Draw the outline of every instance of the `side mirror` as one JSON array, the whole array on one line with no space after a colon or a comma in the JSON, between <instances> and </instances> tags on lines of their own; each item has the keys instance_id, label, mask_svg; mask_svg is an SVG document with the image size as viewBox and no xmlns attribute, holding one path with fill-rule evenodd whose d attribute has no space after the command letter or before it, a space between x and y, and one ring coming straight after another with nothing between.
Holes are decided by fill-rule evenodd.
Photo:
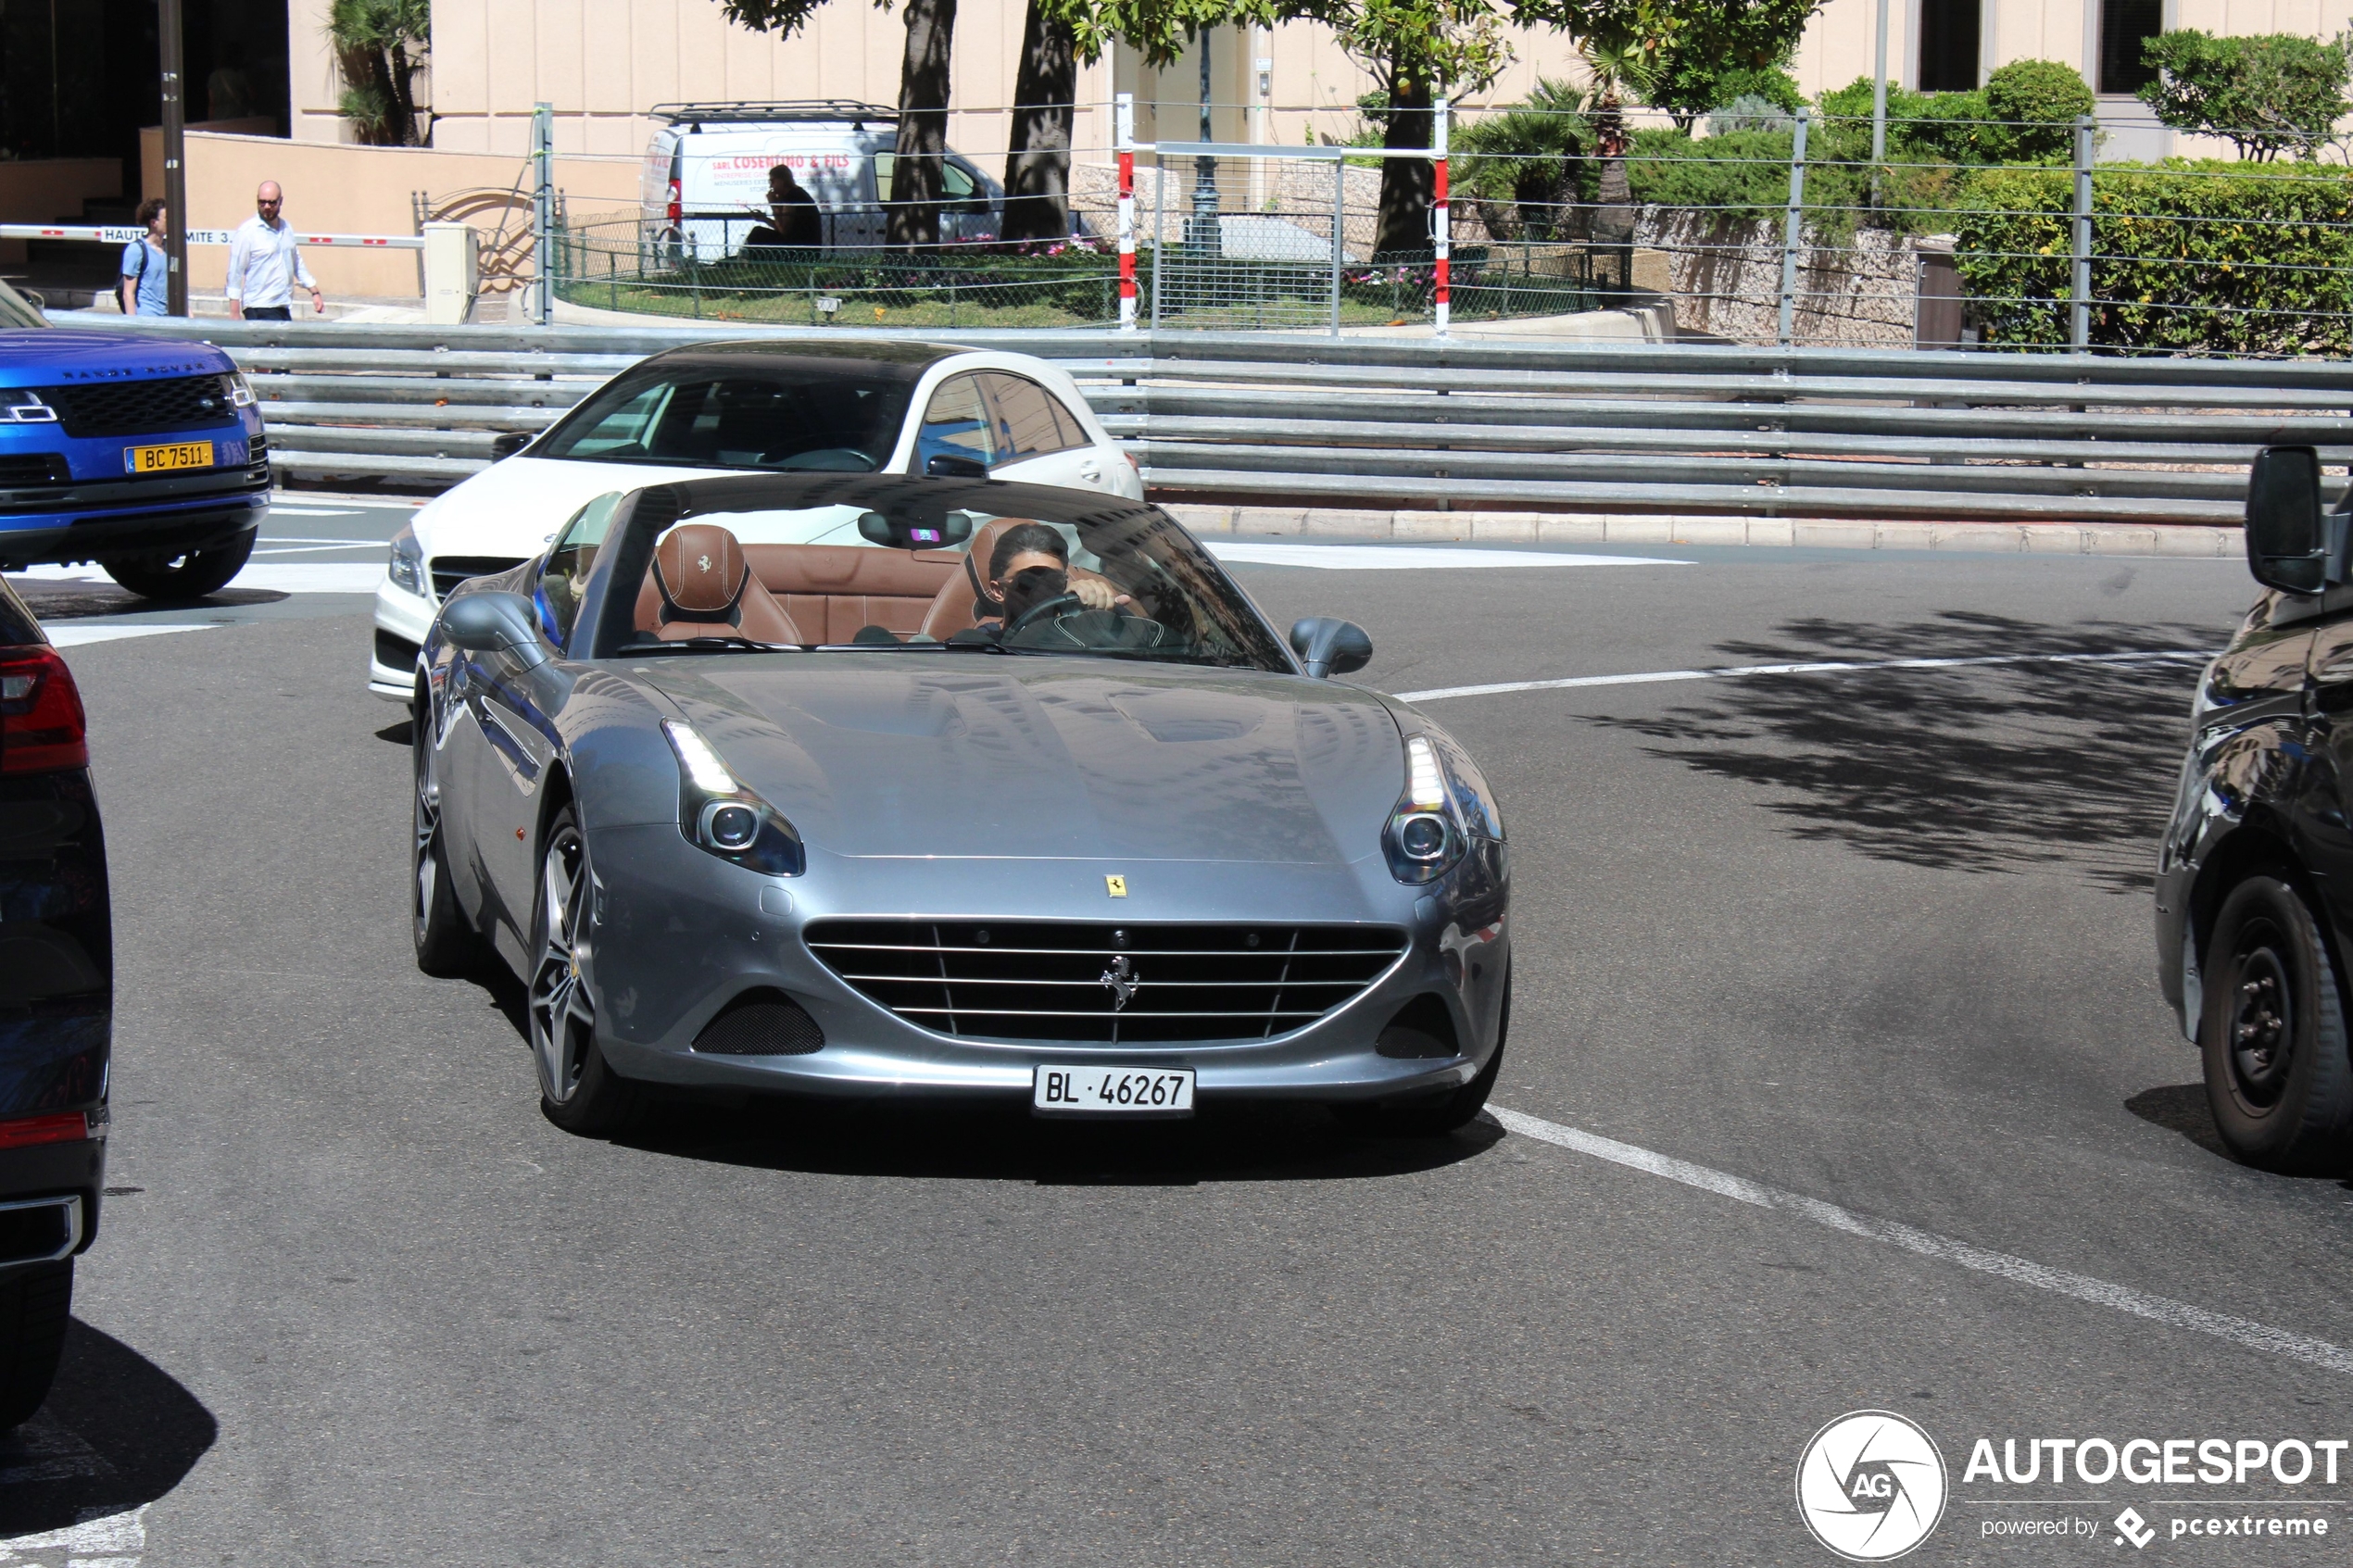
<instances>
[{"instance_id":1,"label":"side mirror","mask_svg":"<svg viewBox=\"0 0 2353 1568\"><path fill-rule=\"evenodd\" d=\"M547 656L539 637L533 603L522 595L505 591L484 590L449 598L438 617L445 636L454 646L472 652L508 653L530 667L544 661Z\"/></svg>"},{"instance_id":2,"label":"side mirror","mask_svg":"<svg viewBox=\"0 0 2353 1568\"><path fill-rule=\"evenodd\" d=\"M494 439L491 445L492 460L498 461L516 455L527 448L535 438L535 433L520 432L499 433Z\"/></svg>"},{"instance_id":3,"label":"side mirror","mask_svg":"<svg viewBox=\"0 0 2353 1568\"><path fill-rule=\"evenodd\" d=\"M2315 448L2308 446L2275 446L2263 449L2252 463L2246 513L2246 541L2251 573L2261 584L2291 594L2307 595L2321 593L2327 580L2326 539L2322 524L2320 465Z\"/></svg>"},{"instance_id":4,"label":"side mirror","mask_svg":"<svg viewBox=\"0 0 2353 1568\"><path fill-rule=\"evenodd\" d=\"M925 469L925 475L932 477L987 480L989 468L980 460L954 454L938 453L927 459Z\"/></svg>"},{"instance_id":5,"label":"side mirror","mask_svg":"<svg viewBox=\"0 0 2353 1568\"><path fill-rule=\"evenodd\" d=\"M1336 618L1317 617L1300 620L1290 631L1290 644L1305 667L1305 674L1317 679L1357 671L1369 662L1374 649L1368 634L1355 623Z\"/></svg>"}]
</instances>

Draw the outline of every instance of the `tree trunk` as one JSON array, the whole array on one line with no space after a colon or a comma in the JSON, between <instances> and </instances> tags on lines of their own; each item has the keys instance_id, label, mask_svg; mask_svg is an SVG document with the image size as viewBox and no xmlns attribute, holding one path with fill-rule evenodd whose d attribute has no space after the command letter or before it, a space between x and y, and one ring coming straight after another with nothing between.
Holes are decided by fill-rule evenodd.
<instances>
[{"instance_id":1,"label":"tree trunk","mask_svg":"<svg viewBox=\"0 0 2353 1568\"><path fill-rule=\"evenodd\" d=\"M905 20L907 35L902 69L893 180L889 195L887 244L899 246L935 246L939 243L950 53L957 0L905 0Z\"/></svg>"},{"instance_id":2,"label":"tree trunk","mask_svg":"<svg viewBox=\"0 0 2353 1568\"><path fill-rule=\"evenodd\" d=\"M390 67L387 79L391 84L395 117L394 144L404 146L420 145L412 82L415 66L409 59L403 44L396 41L390 47Z\"/></svg>"},{"instance_id":3,"label":"tree trunk","mask_svg":"<svg viewBox=\"0 0 2353 1568\"><path fill-rule=\"evenodd\" d=\"M1076 69L1074 31L1066 19L1047 14L1038 0L1029 0L1017 78L1009 151L1004 172L1005 201L1000 237L1007 241L1060 240L1071 233L1068 196L1069 162Z\"/></svg>"},{"instance_id":4,"label":"tree trunk","mask_svg":"<svg viewBox=\"0 0 2353 1568\"><path fill-rule=\"evenodd\" d=\"M1630 287L1631 243L1636 222L1625 157L1630 141L1625 132L1621 103L1613 89L1601 94L1592 118L1601 163L1596 208L1592 224L1592 242L1614 253L1611 263L1617 287Z\"/></svg>"},{"instance_id":5,"label":"tree trunk","mask_svg":"<svg viewBox=\"0 0 2353 1568\"><path fill-rule=\"evenodd\" d=\"M1434 164L1426 159L1384 158L1375 257L1394 252L1426 257L1432 249L1430 215L1435 194ZM1390 70L1390 110L1383 144L1387 148L1428 148L1431 145L1433 82L1421 62L1392 58Z\"/></svg>"}]
</instances>

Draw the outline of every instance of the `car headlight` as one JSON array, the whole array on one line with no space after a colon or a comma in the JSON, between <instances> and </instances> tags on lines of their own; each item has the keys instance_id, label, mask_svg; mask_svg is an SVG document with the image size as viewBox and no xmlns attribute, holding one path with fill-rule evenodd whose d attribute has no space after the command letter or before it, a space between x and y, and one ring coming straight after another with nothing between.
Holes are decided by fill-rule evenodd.
<instances>
[{"instance_id":1,"label":"car headlight","mask_svg":"<svg viewBox=\"0 0 2353 1568\"><path fill-rule=\"evenodd\" d=\"M1440 732L1410 735L1405 741L1406 785L1383 831L1383 848L1394 877L1414 885L1434 881L1453 868L1475 838L1503 842L1502 818L1484 780L1457 744Z\"/></svg>"},{"instance_id":2,"label":"car headlight","mask_svg":"<svg viewBox=\"0 0 2353 1568\"><path fill-rule=\"evenodd\" d=\"M717 751L690 725L672 719L661 725L680 765L680 826L683 836L698 847L721 859L766 875L790 876L803 874L806 850L793 824L736 778Z\"/></svg>"},{"instance_id":3,"label":"car headlight","mask_svg":"<svg viewBox=\"0 0 2353 1568\"><path fill-rule=\"evenodd\" d=\"M256 395L247 379L240 371L231 371L223 377L224 385L229 395L233 407L241 408L250 407L256 402Z\"/></svg>"},{"instance_id":4,"label":"car headlight","mask_svg":"<svg viewBox=\"0 0 2353 1568\"><path fill-rule=\"evenodd\" d=\"M405 527L391 540L388 563L388 575L395 584L415 595L430 597L426 580L422 550L410 527Z\"/></svg>"},{"instance_id":5,"label":"car headlight","mask_svg":"<svg viewBox=\"0 0 2353 1568\"><path fill-rule=\"evenodd\" d=\"M21 423L53 423L58 420L57 411L30 389L0 389L0 422Z\"/></svg>"}]
</instances>

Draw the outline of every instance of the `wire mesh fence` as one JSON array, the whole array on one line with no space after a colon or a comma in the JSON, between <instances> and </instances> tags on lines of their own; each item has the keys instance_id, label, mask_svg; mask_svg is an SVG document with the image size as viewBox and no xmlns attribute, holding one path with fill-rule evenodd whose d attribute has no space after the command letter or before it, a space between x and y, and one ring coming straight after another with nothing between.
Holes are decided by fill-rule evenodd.
<instances>
[{"instance_id":1,"label":"wire mesh fence","mask_svg":"<svg viewBox=\"0 0 2353 1568\"><path fill-rule=\"evenodd\" d=\"M1745 343L1856 347L1949 346L2258 356L2342 355L2353 349L2353 172L2341 163L2099 162L2104 135L2095 123L1910 119L1890 128L1883 155L1872 158L1869 118L1809 113L1721 122L1697 136L1658 130L1637 132L1614 169L1580 115L1554 127L1526 109L1463 132L1454 241L1545 243L1592 258L1604 276L1673 303L1678 327Z\"/></svg>"}]
</instances>

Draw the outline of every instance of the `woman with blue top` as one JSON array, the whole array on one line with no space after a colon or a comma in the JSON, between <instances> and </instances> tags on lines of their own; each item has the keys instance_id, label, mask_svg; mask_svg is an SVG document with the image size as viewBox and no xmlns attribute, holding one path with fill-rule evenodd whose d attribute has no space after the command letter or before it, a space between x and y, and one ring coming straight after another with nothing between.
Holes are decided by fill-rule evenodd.
<instances>
[{"instance_id":1,"label":"woman with blue top","mask_svg":"<svg viewBox=\"0 0 2353 1568\"><path fill-rule=\"evenodd\" d=\"M169 257L164 246L166 235L166 207L161 198L150 198L140 206L137 214L147 232L127 245L121 262L121 281L119 292L124 315L169 316Z\"/></svg>"}]
</instances>

